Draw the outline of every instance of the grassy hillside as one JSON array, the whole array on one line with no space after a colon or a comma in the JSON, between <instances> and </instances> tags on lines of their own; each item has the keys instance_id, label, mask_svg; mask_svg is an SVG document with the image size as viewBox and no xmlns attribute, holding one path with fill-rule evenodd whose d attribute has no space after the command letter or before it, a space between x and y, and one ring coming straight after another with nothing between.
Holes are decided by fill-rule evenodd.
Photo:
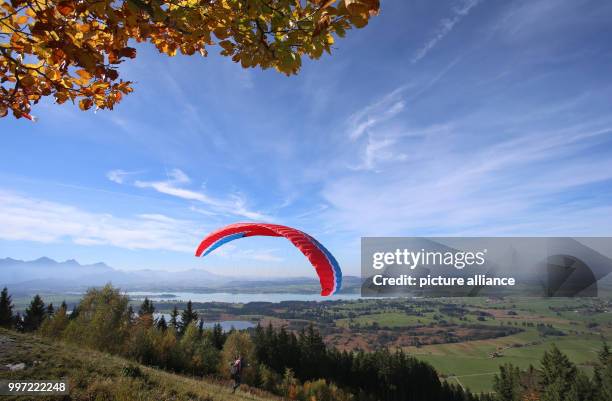
<instances>
[{"instance_id":1,"label":"grassy hillside","mask_svg":"<svg viewBox=\"0 0 612 401\"><path fill-rule=\"evenodd\" d=\"M36 396L36 400L53 399L87 400L104 401L108 400L127 401L135 400L212 401L270 400L278 398L254 389L249 389L243 386L236 394L231 394L230 383L190 378L139 365L119 357L79 348L71 345L54 342L47 339L0 329L0 379L55 379L65 378L69 381L70 398ZM25 370L11 372L5 369L5 364L26 363ZM32 399L32 397L10 397L2 396L2 400L19 399Z\"/></svg>"}]
</instances>

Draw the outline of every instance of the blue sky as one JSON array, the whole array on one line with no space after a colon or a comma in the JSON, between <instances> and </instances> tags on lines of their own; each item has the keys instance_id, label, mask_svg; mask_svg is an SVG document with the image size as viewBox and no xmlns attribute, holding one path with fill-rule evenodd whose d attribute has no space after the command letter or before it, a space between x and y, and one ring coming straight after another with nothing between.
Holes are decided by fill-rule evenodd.
<instances>
[{"instance_id":1,"label":"blue sky","mask_svg":"<svg viewBox=\"0 0 612 401\"><path fill-rule=\"evenodd\" d=\"M335 53L315 62L306 62L300 75L288 78L273 71L246 70L219 56L166 58L147 45L138 47L138 58L123 65L123 77L136 81L135 90L114 111L82 112L74 105L57 106L44 102L33 111L39 121L0 119L0 257L75 259L85 263L103 261L122 269L149 268L175 270L198 267L228 275L311 275L311 266L288 242L275 238L253 238L237 241L201 260L192 255L204 234L224 224L246 220L267 221L296 226L318 238L336 255L346 274L359 274L359 237L378 235L411 236L612 235L612 25L612 2L562 0L493 1L383 1L381 13L366 29L352 31L336 44Z\"/></svg>"}]
</instances>

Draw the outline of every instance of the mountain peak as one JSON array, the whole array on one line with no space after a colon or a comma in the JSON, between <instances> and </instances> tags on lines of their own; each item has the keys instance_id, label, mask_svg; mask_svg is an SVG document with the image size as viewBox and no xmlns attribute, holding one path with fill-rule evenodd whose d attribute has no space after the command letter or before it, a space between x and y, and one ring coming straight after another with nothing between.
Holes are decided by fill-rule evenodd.
<instances>
[{"instance_id":1,"label":"mountain peak","mask_svg":"<svg viewBox=\"0 0 612 401\"><path fill-rule=\"evenodd\" d=\"M44 256L32 261L35 263L40 264L57 264L57 262L49 257Z\"/></svg>"},{"instance_id":2,"label":"mountain peak","mask_svg":"<svg viewBox=\"0 0 612 401\"><path fill-rule=\"evenodd\" d=\"M96 263L85 266L87 267L105 269L114 269L110 267L110 266L103 262L98 262Z\"/></svg>"}]
</instances>

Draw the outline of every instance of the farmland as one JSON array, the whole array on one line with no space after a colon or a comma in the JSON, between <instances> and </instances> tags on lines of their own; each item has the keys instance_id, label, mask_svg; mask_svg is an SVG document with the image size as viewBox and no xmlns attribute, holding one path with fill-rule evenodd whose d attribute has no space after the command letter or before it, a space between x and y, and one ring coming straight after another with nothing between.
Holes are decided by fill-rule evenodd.
<instances>
[{"instance_id":1,"label":"farmland","mask_svg":"<svg viewBox=\"0 0 612 401\"><path fill-rule=\"evenodd\" d=\"M252 320L264 325L284 326L292 330L298 330L311 324L315 325L324 336L327 343L341 349L353 350L358 349L371 350L384 347L400 348L415 356L432 364L446 380L454 381L471 390L487 392L491 390L493 376L501 365L509 362L521 367L537 366L544 352L554 343L582 369L590 372L602 342L612 339L612 302L608 299L520 299L453 298L449 299L364 299L356 301L314 302L283 302L276 304L269 303L196 305L206 318L235 318Z\"/></svg>"}]
</instances>

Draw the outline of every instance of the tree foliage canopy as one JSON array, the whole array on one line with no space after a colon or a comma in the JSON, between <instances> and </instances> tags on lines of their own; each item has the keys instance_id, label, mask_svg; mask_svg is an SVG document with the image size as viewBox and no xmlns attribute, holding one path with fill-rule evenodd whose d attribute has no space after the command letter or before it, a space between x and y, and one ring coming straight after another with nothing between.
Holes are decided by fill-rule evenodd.
<instances>
[{"instance_id":1,"label":"tree foliage canopy","mask_svg":"<svg viewBox=\"0 0 612 401\"><path fill-rule=\"evenodd\" d=\"M206 57L209 46L220 45L222 55L230 57L244 67L274 68L287 75L295 74L300 69L302 56L318 59L324 52L331 52L334 36L343 37L349 28L365 26L370 17L378 13L379 0L0 0L0 118L12 111L15 117L31 118L31 106L45 96L52 96L57 103L78 102L83 111L91 108L110 109L132 90L132 83L119 78L118 65L125 60L137 57L133 42L150 42L162 53L173 56L179 52L186 55L200 54Z\"/></svg>"}]
</instances>

